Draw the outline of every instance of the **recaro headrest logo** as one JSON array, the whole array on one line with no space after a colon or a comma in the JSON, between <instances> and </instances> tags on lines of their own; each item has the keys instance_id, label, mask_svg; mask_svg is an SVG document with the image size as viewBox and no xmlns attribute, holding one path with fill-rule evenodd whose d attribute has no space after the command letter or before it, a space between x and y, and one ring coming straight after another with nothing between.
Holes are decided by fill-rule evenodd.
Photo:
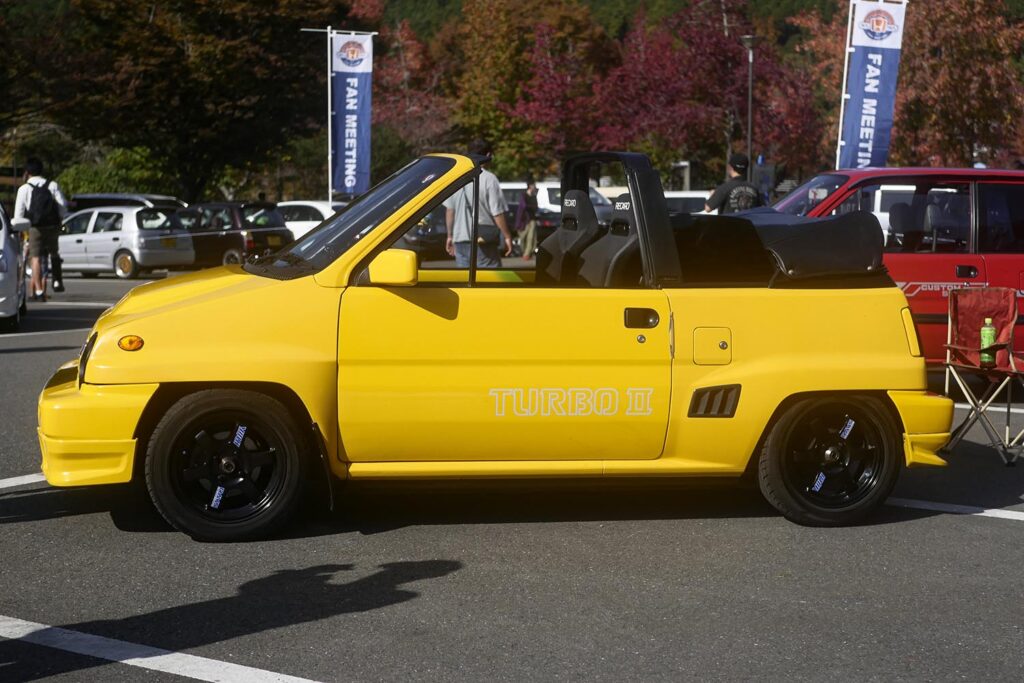
<instances>
[{"instance_id":1,"label":"recaro headrest logo","mask_svg":"<svg viewBox=\"0 0 1024 683\"><path fill-rule=\"evenodd\" d=\"M630 202L615 202L614 209L618 211L630 211Z\"/></svg>"},{"instance_id":2,"label":"recaro headrest logo","mask_svg":"<svg viewBox=\"0 0 1024 683\"><path fill-rule=\"evenodd\" d=\"M563 203L564 206L572 208L577 206L577 200L575 199L566 198Z\"/></svg>"}]
</instances>

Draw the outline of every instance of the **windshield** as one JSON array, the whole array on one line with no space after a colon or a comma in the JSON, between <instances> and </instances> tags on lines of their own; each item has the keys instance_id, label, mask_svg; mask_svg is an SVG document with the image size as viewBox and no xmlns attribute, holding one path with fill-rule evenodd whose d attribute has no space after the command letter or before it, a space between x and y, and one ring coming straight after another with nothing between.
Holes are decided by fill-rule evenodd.
<instances>
[{"instance_id":1,"label":"windshield","mask_svg":"<svg viewBox=\"0 0 1024 683\"><path fill-rule=\"evenodd\" d=\"M830 196L848 180L848 176L837 174L823 174L814 177L788 194L773 205L774 209L782 213L797 216L805 216L818 205Z\"/></svg>"},{"instance_id":2,"label":"windshield","mask_svg":"<svg viewBox=\"0 0 1024 683\"><path fill-rule=\"evenodd\" d=\"M326 267L419 193L430 183L451 169L456 164L453 159L442 157L423 157L411 163L347 205L338 213L298 240L278 252L255 263L246 264L245 268L248 272L286 279L317 272Z\"/></svg>"}]
</instances>

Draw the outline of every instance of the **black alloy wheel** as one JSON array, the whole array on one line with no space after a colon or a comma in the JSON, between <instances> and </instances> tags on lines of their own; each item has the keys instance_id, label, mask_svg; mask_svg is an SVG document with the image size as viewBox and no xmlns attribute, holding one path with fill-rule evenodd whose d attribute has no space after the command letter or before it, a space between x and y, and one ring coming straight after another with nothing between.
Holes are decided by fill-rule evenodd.
<instances>
[{"instance_id":1,"label":"black alloy wheel","mask_svg":"<svg viewBox=\"0 0 1024 683\"><path fill-rule=\"evenodd\" d=\"M187 397L170 408L151 437L146 462L146 480L154 504L169 523L199 540L230 541L263 537L284 523L297 505L302 482L303 456L299 448L304 441L284 406L272 398L251 392L232 390L209 390Z\"/></svg>"},{"instance_id":2,"label":"black alloy wheel","mask_svg":"<svg viewBox=\"0 0 1024 683\"><path fill-rule=\"evenodd\" d=\"M232 248L225 251L222 257L222 265L234 265L243 263L244 258L242 253L240 250Z\"/></svg>"},{"instance_id":3,"label":"black alloy wheel","mask_svg":"<svg viewBox=\"0 0 1024 683\"><path fill-rule=\"evenodd\" d=\"M824 526L848 524L858 521L882 504L892 490L898 476L902 454L901 432L887 408L878 398L867 396L829 396L804 399L789 408L771 430L759 463L759 482L766 499L789 519L802 524Z\"/></svg>"}]
</instances>

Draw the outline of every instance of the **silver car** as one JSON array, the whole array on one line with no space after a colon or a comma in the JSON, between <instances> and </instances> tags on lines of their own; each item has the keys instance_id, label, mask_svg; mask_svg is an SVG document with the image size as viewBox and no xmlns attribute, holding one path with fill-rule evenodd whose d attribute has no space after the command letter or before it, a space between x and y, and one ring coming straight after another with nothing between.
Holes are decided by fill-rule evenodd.
<instances>
[{"instance_id":1,"label":"silver car","mask_svg":"<svg viewBox=\"0 0 1024 683\"><path fill-rule=\"evenodd\" d=\"M59 246L64 272L79 272L88 277L103 272L113 272L117 277L125 279L137 276L141 270L172 266L188 266L194 262L195 256L191 237L176 219L173 209L141 207L97 207L76 212L66 217L59 240Z\"/></svg>"},{"instance_id":2,"label":"silver car","mask_svg":"<svg viewBox=\"0 0 1024 683\"><path fill-rule=\"evenodd\" d=\"M26 313L27 295L26 273L20 236L5 213L0 206L0 331L17 331L21 317ZM19 225L19 230L27 230L28 226L27 221L22 220L23 225Z\"/></svg>"}]
</instances>

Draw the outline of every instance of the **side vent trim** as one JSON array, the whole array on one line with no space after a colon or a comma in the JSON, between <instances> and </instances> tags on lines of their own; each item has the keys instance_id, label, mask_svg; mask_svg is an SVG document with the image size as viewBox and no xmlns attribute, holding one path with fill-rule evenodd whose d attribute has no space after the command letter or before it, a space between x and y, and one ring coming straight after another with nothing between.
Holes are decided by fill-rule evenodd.
<instances>
[{"instance_id":1,"label":"side vent trim","mask_svg":"<svg viewBox=\"0 0 1024 683\"><path fill-rule=\"evenodd\" d=\"M713 418L733 418L737 409L742 385L734 384L704 388L694 391L689 408L688 417Z\"/></svg>"}]
</instances>

